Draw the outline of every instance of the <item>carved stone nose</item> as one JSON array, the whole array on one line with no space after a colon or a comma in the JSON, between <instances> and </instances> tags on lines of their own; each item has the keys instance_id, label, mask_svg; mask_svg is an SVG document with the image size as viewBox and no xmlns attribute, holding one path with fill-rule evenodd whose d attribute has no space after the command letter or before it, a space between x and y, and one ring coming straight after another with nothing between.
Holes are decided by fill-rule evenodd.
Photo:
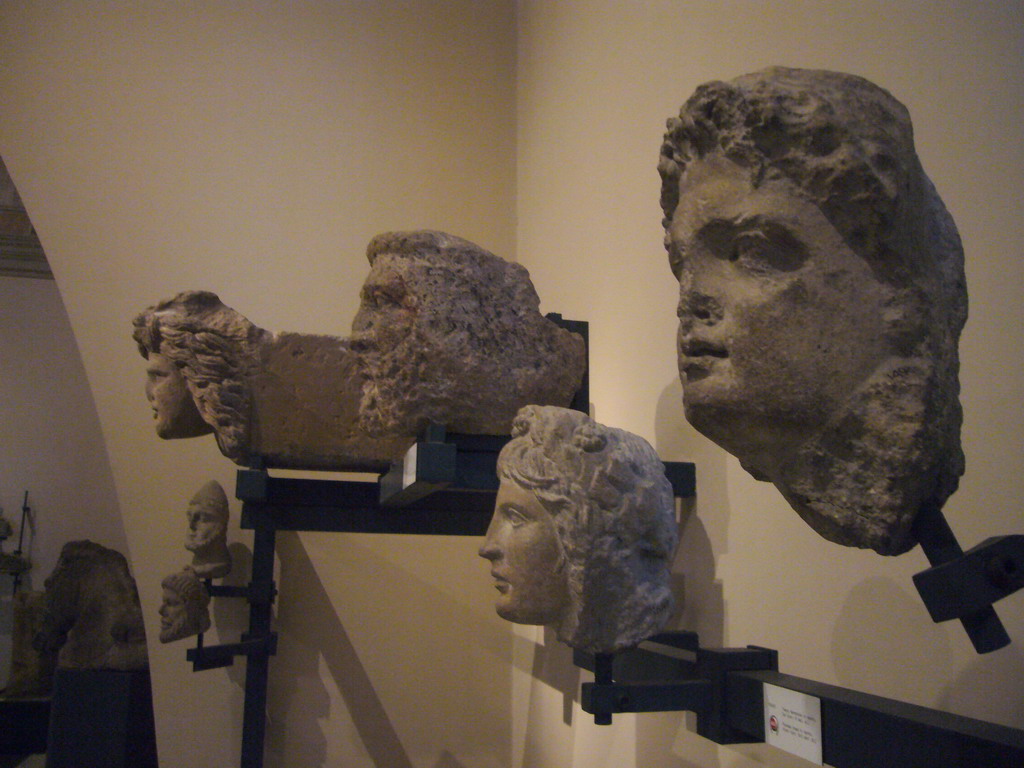
<instances>
[{"instance_id":1,"label":"carved stone nose","mask_svg":"<svg viewBox=\"0 0 1024 768\"><path fill-rule=\"evenodd\" d=\"M691 319L707 325L713 325L722 320L724 309L719 301L713 297L699 292L693 292L681 297L678 310L678 315L681 321Z\"/></svg>"}]
</instances>

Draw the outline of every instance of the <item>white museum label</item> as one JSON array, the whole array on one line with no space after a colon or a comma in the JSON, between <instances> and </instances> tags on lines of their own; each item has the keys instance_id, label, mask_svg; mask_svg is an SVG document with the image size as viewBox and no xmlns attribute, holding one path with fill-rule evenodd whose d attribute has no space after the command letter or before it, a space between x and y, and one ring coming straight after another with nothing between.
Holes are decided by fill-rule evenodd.
<instances>
[{"instance_id":1,"label":"white museum label","mask_svg":"<svg viewBox=\"0 0 1024 768\"><path fill-rule=\"evenodd\" d=\"M763 683L764 703L765 739L767 743L818 765L822 765L821 712L820 699L815 697L770 684Z\"/></svg>"},{"instance_id":2,"label":"white museum label","mask_svg":"<svg viewBox=\"0 0 1024 768\"><path fill-rule=\"evenodd\" d=\"M417 448L418 444L414 443L405 454L403 462L403 474L402 489L407 488L415 482L417 477Z\"/></svg>"}]
</instances>

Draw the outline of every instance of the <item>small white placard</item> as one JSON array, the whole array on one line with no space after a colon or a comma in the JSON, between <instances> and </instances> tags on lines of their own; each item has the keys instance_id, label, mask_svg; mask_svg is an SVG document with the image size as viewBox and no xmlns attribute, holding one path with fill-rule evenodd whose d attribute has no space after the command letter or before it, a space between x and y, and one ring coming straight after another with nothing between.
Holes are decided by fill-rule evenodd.
<instances>
[{"instance_id":1,"label":"small white placard","mask_svg":"<svg viewBox=\"0 0 1024 768\"><path fill-rule=\"evenodd\" d=\"M407 488L416 481L417 459L417 450L418 444L414 443L408 450L404 457L403 464L403 474L402 489Z\"/></svg>"},{"instance_id":2,"label":"small white placard","mask_svg":"<svg viewBox=\"0 0 1024 768\"><path fill-rule=\"evenodd\" d=\"M764 682L763 688L766 743L798 756L815 764L822 766L821 714L820 699Z\"/></svg>"}]
</instances>

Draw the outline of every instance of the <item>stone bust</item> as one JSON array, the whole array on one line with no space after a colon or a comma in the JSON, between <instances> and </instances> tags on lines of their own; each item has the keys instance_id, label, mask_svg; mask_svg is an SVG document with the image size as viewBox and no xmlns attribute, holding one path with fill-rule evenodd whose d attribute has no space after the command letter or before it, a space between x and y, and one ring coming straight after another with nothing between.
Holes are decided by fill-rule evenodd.
<instances>
[{"instance_id":1,"label":"stone bust","mask_svg":"<svg viewBox=\"0 0 1024 768\"><path fill-rule=\"evenodd\" d=\"M226 543L226 531L229 518L229 507L226 495L219 482L211 480L196 492L189 504L186 514L188 525L185 542L185 548L193 553L191 568L199 578L203 579L223 577L230 572L232 564L231 556Z\"/></svg>"},{"instance_id":2,"label":"stone bust","mask_svg":"<svg viewBox=\"0 0 1024 768\"><path fill-rule=\"evenodd\" d=\"M774 483L797 513L825 539L894 556L916 544L910 527L917 512L928 504L940 507L956 489L965 464L960 444L961 409L958 398L958 339L967 314L963 253L956 227L916 156L909 112L886 91L861 78L841 73L775 67L733 80L702 85L668 124L659 165L667 251L680 288L678 358L686 417L696 429L736 456L751 475Z\"/></svg>"},{"instance_id":3,"label":"stone bust","mask_svg":"<svg viewBox=\"0 0 1024 768\"><path fill-rule=\"evenodd\" d=\"M677 538L674 498L661 461L648 442L630 433L598 424L581 412L557 407L527 406L520 411L513 424L512 438L498 458L499 489L493 517L479 555L489 561L499 594L496 606L499 616L517 623L552 626L560 640L581 651L609 653L631 647L664 628L674 606L668 578Z\"/></svg>"},{"instance_id":4,"label":"stone bust","mask_svg":"<svg viewBox=\"0 0 1024 768\"><path fill-rule=\"evenodd\" d=\"M163 599L159 612L161 617L161 631L159 637L161 643L167 643L199 634L209 629L211 622L208 609L210 598L198 576L189 566L182 570L163 579L161 583Z\"/></svg>"},{"instance_id":5,"label":"stone bust","mask_svg":"<svg viewBox=\"0 0 1024 768\"><path fill-rule=\"evenodd\" d=\"M583 339L540 315L539 299L526 270L460 238L436 231L378 234L366 249L371 266L349 338L263 331L208 291L188 291L151 307L135 317L133 335L144 358L150 359L148 392L161 438L191 437L212 431L223 454L243 465L258 456L269 466L315 469L381 470L400 457L429 422L441 423L453 432L507 434L517 409L528 403L569 405L586 368Z\"/></svg>"},{"instance_id":6,"label":"stone bust","mask_svg":"<svg viewBox=\"0 0 1024 768\"><path fill-rule=\"evenodd\" d=\"M56 667L63 669L107 669L130 670L148 668L148 654L140 603L136 586L125 558L121 553L88 540L67 542L62 548L58 562L45 584L44 608L41 628L32 644L42 654L56 654Z\"/></svg>"}]
</instances>

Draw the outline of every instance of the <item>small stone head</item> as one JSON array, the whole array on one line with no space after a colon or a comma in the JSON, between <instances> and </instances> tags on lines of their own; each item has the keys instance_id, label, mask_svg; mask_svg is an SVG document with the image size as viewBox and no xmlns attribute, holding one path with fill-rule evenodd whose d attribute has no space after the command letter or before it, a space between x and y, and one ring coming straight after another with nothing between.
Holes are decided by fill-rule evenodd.
<instances>
[{"instance_id":1,"label":"small stone head","mask_svg":"<svg viewBox=\"0 0 1024 768\"><path fill-rule=\"evenodd\" d=\"M756 477L774 482L804 519L829 540L892 554L910 547L909 526L922 503L939 504L956 488L964 464L959 442L961 415L957 394L957 341L967 313L963 254L956 228L916 156L909 114L889 93L859 77L840 73L776 67L732 80L703 84L669 123L659 162L667 250L680 286L678 356L687 418L697 429L729 451ZM865 505L836 512L840 497L858 497ZM855 477L891 499L880 504Z\"/></svg>"},{"instance_id":2,"label":"small stone head","mask_svg":"<svg viewBox=\"0 0 1024 768\"><path fill-rule=\"evenodd\" d=\"M625 431L601 426L581 412L555 407L526 406L513 422L513 438L499 455L498 472L501 481L494 516L479 554L490 561L499 594L497 609L500 616L516 623L551 625L561 640L576 648L593 652L611 652L633 646L663 628L674 606L668 578L677 537L673 494L662 463L647 441Z\"/></svg>"},{"instance_id":3,"label":"small stone head","mask_svg":"<svg viewBox=\"0 0 1024 768\"><path fill-rule=\"evenodd\" d=\"M229 516L229 507L225 492L217 481L208 481L191 499L186 514L189 526L186 535L185 548L194 553L192 567L200 578L215 578L225 575L231 569L231 557L226 542L226 533Z\"/></svg>"},{"instance_id":4,"label":"small stone head","mask_svg":"<svg viewBox=\"0 0 1024 768\"><path fill-rule=\"evenodd\" d=\"M149 361L146 392L154 411L158 436L168 439L193 437L213 432L224 455L236 460L243 459L248 441L250 396L245 378L259 342L267 334L234 310L223 304L215 294L205 291L188 291L148 308L134 319L134 337L141 355Z\"/></svg>"},{"instance_id":5,"label":"small stone head","mask_svg":"<svg viewBox=\"0 0 1024 768\"><path fill-rule=\"evenodd\" d=\"M208 608L211 599L196 573L191 568L187 567L181 571L164 578L161 583L163 594L163 601L159 611L161 618L160 642L165 643L200 634L210 628L211 624Z\"/></svg>"}]
</instances>

